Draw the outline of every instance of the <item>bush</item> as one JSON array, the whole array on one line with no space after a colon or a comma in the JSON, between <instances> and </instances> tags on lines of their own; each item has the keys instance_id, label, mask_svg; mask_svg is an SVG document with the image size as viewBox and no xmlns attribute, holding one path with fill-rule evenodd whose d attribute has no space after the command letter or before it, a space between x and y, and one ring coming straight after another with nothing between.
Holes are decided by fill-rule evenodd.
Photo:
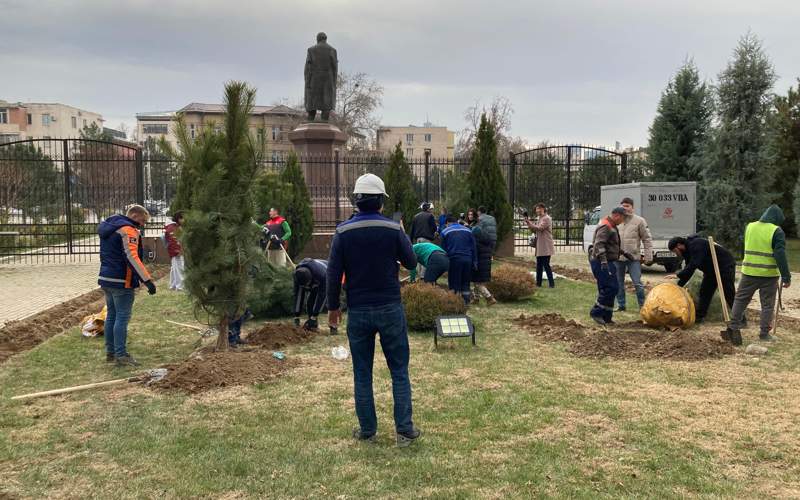
<instances>
[{"instance_id":1,"label":"bush","mask_svg":"<svg viewBox=\"0 0 800 500\"><path fill-rule=\"evenodd\" d=\"M462 314L467 311L462 297L433 284L423 283L405 285L401 290L403 303L409 328L413 330L423 330L435 328L435 318L441 315Z\"/></svg>"},{"instance_id":2,"label":"bush","mask_svg":"<svg viewBox=\"0 0 800 500\"><path fill-rule=\"evenodd\" d=\"M293 311L293 272L288 268L276 268L266 263L266 259L264 259L251 269L251 281L247 296L247 305L256 318L276 318L291 315Z\"/></svg>"},{"instance_id":3,"label":"bush","mask_svg":"<svg viewBox=\"0 0 800 500\"><path fill-rule=\"evenodd\" d=\"M535 292L535 281L533 277L526 268L513 265L504 264L492 269L492 281L486 286L497 300L503 302L509 302L532 296Z\"/></svg>"}]
</instances>

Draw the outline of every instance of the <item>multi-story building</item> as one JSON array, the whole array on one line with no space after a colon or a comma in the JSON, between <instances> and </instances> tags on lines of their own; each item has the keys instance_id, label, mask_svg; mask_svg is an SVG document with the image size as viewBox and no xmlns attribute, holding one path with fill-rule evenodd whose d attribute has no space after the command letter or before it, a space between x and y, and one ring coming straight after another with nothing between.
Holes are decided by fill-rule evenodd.
<instances>
[{"instance_id":1,"label":"multi-story building","mask_svg":"<svg viewBox=\"0 0 800 500\"><path fill-rule=\"evenodd\" d=\"M150 138L158 140L163 137L174 146L178 146L175 132L175 120L177 113L181 114L190 137L194 138L206 127L210 125L218 129L222 129L225 107L221 104L192 103L176 111L170 111L146 113L137 113L137 135L140 145ZM275 106L255 106L251 113L249 126L254 135L263 134L273 159L281 159L293 148L288 139L288 134L302 119L305 113L283 105Z\"/></svg>"},{"instance_id":2,"label":"multi-story building","mask_svg":"<svg viewBox=\"0 0 800 500\"><path fill-rule=\"evenodd\" d=\"M376 133L376 147L377 151L391 152L399 142L406 158L421 158L425 156L426 152L430 152L430 157L436 159L453 159L455 149L455 132L449 130L443 126L435 126L427 122L422 126L380 126Z\"/></svg>"},{"instance_id":3,"label":"multi-story building","mask_svg":"<svg viewBox=\"0 0 800 500\"><path fill-rule=\"evenodd\" d=\"M102 129L104 120L100 114L58 103L10 103L6 101L0 100L0 143L27 139L50 138L76 138L80 136L80 131L85 127L96 125Z\"/></svg>"}]
</instances>

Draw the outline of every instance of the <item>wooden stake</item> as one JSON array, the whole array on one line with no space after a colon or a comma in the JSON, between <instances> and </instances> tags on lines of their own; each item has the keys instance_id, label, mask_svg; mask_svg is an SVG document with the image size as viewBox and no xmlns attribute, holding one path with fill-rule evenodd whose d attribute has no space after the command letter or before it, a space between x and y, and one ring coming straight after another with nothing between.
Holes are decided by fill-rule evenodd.
<instances>
[{"instance_id":1,"label":"wooden stake","mask_svg":"<svg viewBox=\"0 0 800 500\"><path fill-rule=\"evenodd\" d=\"M188 328L203 332L206 329L199 326L181 323L166 319L165 320L165 321L171 324Z\"/></svg>"},{"instance_id":2,"label":"wooden stake","mask_svg":"<svg viewBox=\"0 0 800 500\"><path fill-rule=\"evenodd\" d=\"M711 253L714 270L718 287L717 291L720 298L724 320L726 324L730 322L730 318L728 308L725 297L717 258L715 248L713 237L709 236L708 239Z\"/></svg>"}]
</instances>

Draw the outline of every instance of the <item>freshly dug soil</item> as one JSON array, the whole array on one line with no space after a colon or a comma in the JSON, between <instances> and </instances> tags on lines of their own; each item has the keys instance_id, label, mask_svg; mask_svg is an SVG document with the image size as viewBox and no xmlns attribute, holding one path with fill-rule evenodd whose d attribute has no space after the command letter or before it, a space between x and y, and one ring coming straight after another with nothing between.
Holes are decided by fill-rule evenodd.
<instances>
[{"instance_id":1,"label":"freshly dug soil","mask_svg":"<svg viewBox=\"0 0 800 500\"><path fill-rule=\"evenodd\" d=\"M570 343L567 350L576 356L592 358L635 359L643 360L662 359L685 361L698 361L708 359L717 359L735 352L734 347L713 334L692 330L678 330L674 332L654 329L638 322L632 322L610 326L606 329L594 327L586 327L572 320L568 320L557 314L522 316L513 320L515 324L523 327L533 335L546 341L562 341Z\"/></svg>"},{"instance_id":2,"label":"freshly dug soil","mask_svg":"<svg viewBox=\"0 0 800 500\"><path fill-rule=\"evenodd\" d=\"M50 338L61 333L70 328L79 324L85 316L100 312L105 304L104 293L98 288L22 320L8 322L0 331L0 364L10 357L16 354L30 349ZM152 269L151 273L156 280L169 272L169 267L159 266Z\"/></svg>"},{"instance_id":3,"label":"freshly dug soil","mask_svg":"<svg viewBox=\"0 0 800 500\"><path fill-rule=\"evenodd\" d=\"M279 349L289 345L306 343L312 340L317 334L295 326L291 324L277 324L273 323L265 325L258 330L248 334L245 338L249 346L256 346L271 349Z\"/></svg>"},{"instance_id":4,"label":"freshly dug soil","mask_svg":"<svg viewBox=\"0 0 800 500\"><path fill-rule=\"evenodd\" d=\"M263 349L253 350L233 350L225 352L207 352L199 353L182 362L165 366L168 370L167 375L160 381L151 386L155 388L169 390L178 390L193 394L216 388L240 385L248 385L260 382L264 382L275 378L295 364L291 359L279 360L273 357L271 351Z\"/></svg>"}]
</instances>

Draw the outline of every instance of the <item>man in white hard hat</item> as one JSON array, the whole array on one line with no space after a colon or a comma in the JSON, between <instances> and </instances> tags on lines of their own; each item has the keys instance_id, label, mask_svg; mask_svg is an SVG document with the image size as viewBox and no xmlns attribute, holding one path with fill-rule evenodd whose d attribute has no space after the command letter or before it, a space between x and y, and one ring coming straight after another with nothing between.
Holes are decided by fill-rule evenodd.
<instances>
[{"instance_id":1,"label":"man in white hard hat","mask_svg":"<svg viewBox=\"0 0 800 500\"><path fill-rule=\"evenodd\" d=\"M405 315L401 302L398 261L407 269L414 269L417 263L410 240L398 223L381 215L380 211L387 196L383 181L375 174L365 174L357 179L354 192L358 213L338 226L331 245L327 273L327 297L330 325L337 326L341 317L340 296L342 277L346 275L348 312L347 333L352 356L354 383L355 406L360 426L353 431L353 437L361 441L375 442L377 432L377 423L372 384L372 374L376 333L380 334L380 341L392 378L395 428L397 445L403 447L410 445L420 434L413 424L412 415L411 389L408 371L410 353Z\"/></svg>"}]
</instances>

